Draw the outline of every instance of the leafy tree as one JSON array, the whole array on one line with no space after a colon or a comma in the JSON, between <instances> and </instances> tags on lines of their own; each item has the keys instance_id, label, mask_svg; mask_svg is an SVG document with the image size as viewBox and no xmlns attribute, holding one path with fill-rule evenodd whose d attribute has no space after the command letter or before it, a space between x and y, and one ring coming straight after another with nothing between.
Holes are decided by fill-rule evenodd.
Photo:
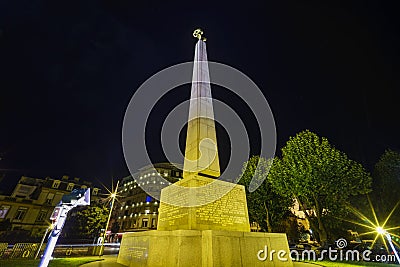
<instances>
[{"instance_id":1,"label":"leafy tree","mask_svg":"<svg viewBox=\"0 0 400 267\"><path fill-rule=\"evenodd\" d=\"M342 152L333 147L325 137L320 138L316 134L307 130L297 134L295 137L291 137L282 151L282 159L275 159L268 176L268 180L279 193L296 199L308 219L312 228L318 235L322 246L327 243L329 235L328 231L338 223L338 218L343 218L348 212L347 207L349 198L354 195L367 193L370 189L371 183L371 178L362 165L350 159Z\"/></svg>"},{"instance_id":2,"label":"leafy tree","mask_svg":"<svg viewBox=\"0 0 400 267\"><path fill-rule=\"evenodd\" d=\"M109 208L98 204L92 204L92 205L79 208L77 211L71 211L72 213L68 218L66 225L67 229L63 232L69 237L74 238L92 238L96 236L101 231L99 230L105 228L109 212Z\"/></svg>"},{"instance_id":3,"label":"leafy tree","mask_svg":"<svg viewBox=\"0 0 400 267\"><path fill-rule=\"evenodd\" d=\"M78 229L84 233L89 236L93 236L97 234L98 233L100 229L105 228L106 223L108 216L109 209L104 207L94 206L89 206L84 209L80 211L76 214L79 219L80 223L80 228Z\"/></svg>"},{"instance_id":4,"label":"leafy tree","mask_svg":"<svg viewBox=\"0 0 400 267\"><path fill-rule=\"evenodd\" d=\"M375 225L379 224L380 225L385 224L385 228L397 227L400 223L400 197L398 193L400 190L400 153L390 150L386 150L375 165L372 175L372 191L370 194L357 196L351 199L351 203L354 213L354 217L349 217L350 221L355 221L361 223L360 225L352 225L351 229L354 229L359 232L369 231L369 229L361 225L370 225L370 221ZM371 233L370 235L363 235L364 239L375 239L375 233ZM397 228L394 232L399 234Z\"/></svg>"},{"instance_id":5,"label":"leafy tree","mask_svg":"<svg viewBox=\"0 0 400 267\"><path fill-rule=\"evenodd\" d=\"M390 150L386 150L379 160L376 164L372 175L373 177L371 199L378 217L382 221L386 218L400 201L400 153ZM400 218L399 209L395 209L394 213L392 214L390 222L396 225L400 224Z\"/></svg>"},{"instance_id":6,"label":"leafy tree","mask_svg":"<svg viewBox=\"0 0 400 267\"><path fill-rule=\"evenodd\" d=\"M249 212L250 221L254 221L259 224L263 231L271 232L276 231L280 227L279 223L290 213L289 208L294 205L292 198L284 197L276 193L266 178L269 170L273 161L258 156L254 156L249 159L249 161L244 163L241 176L239 183L245 186L246 190L247 203ZM254 176L254 179L265 181L253 192L249 193L249 185Z\"/></svg>"}]
</instances>

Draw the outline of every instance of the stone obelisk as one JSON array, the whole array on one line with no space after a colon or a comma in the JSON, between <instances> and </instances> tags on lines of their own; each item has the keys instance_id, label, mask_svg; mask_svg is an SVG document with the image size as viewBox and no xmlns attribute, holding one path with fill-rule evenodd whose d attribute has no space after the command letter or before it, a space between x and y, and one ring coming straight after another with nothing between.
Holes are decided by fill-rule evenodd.
<instances>
[{"instance_id":1,"label":"stone obelisk","mask_svg":"<svg viewBox=\"0 0 400 267\"><path fill-rule=\"evenodd\" d=\"M194 175L198 175L217 179L220 175L220 170L218 153L215 126L210 82L208 65L206 48L206 44L202 37L202 33L198 29L194 34L198 39L195 49L195 53L193 71L191 93L187 133L183 177L188 178Z\"/></svg>"},{"instance_id":2,"label":"stone obelisk","mask_svg":"<svg viewBox=\"0 0 400 267\"><path fill-rule=\"evenodd\" d=\"M195 51L192 80L187 132L184 165L183 179L161 191L161 201L159 211L157 230L176 230L180 229L195 230L224 230L249 232L250 230L245 190L243 186L219 180L220 170L212 98L205 40L201 29L197 29L193 34L198 40L195 47Z\"/></svg>"},{"instance_id":3,"label":"stone obelisk","mask_svg":"<svg viewBox=\"0 0 400 267\"><path fill-rule=\"evenodd\" d=\"M184 166L184 179L162 189L159 210L157 230L141 232L124 233L121 244L117 262L127 266L158 267L212 267L283 266L292 267L286 235L275 233L260 233L250 232L249 220L244 186L231 183L217 179L220 175L219 161L210 83L205 41L202 36L203 32L199 29L194 32L194 36L198 38L195 51L185 155ZM271 250L280 254L280 260L276 255L269 258Z\"/></svg>"}]
</instances>

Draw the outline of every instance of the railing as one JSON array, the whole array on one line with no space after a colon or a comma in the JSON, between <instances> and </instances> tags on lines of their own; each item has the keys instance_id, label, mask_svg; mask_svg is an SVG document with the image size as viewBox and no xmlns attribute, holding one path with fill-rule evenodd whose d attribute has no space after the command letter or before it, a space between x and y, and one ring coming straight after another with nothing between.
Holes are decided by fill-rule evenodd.
<instances>
[{"instance_id":1,"label":"railing","mask_svg":"<svg viewBox=\"0 0 400 267\"><path fill-rule=\"evenodd\" d=\"M22 258L29 259L33 259L39 248L39 243L17 243L13 245L8 245L8 243L0 243L0 259L4 259L6 258L11 259ZM58 257L66 257L87 256L91 256L95 250L95 248L99 245L95 244L61 244L57 245L54 251L53 256ZM117 254L119 251L119 243L105 243L104 245L105 247L104 254ZM46 244L43 244L40 251L39 256L42 254L45 248ZM0 264L1 267L1 261Z\"/></svg>"}]
</instances>

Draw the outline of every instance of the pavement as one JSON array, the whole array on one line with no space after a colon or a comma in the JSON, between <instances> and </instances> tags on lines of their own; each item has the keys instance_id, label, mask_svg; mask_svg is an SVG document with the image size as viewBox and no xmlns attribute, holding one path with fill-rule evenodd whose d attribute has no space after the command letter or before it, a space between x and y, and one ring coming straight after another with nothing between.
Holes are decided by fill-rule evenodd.
<instances>
[{"instance_id":1,"label":"pavement","mask_svg":"<svg viewBox=\"0 0 400 267\"><path fill-rule=\"evenodd\" d=\"M125 267L127 266L117 263L117 256L119 255L105 255L100 257L100 258L104 260L88 263L79 266L84 267Z\"/></svg>"},{"instance_id":2,"label":"pavement","mask_svg":"<svg viewBox=\"0 0 400 267\"><path fill-rule=\"evenodd\" d=\"M116 262L117 260L117 255L105 255L101 257L104 260L84 264L79 267L127 267L124 265L120 264ZM294 267L315 267L322 266L313 263L309 263L299 262L293 261Z\"/></svg>"},{"instance_id":3,"label":"pavement","mask_svg":"<svg viewBox=\"0 0 400 267\"><path fill-rule=\"evenodd\" d=\"M311 263L299 262L293 261L293 263L294 267L318 267L323 265L319 265L315 263Z\"/></svg>"}]
</instances>

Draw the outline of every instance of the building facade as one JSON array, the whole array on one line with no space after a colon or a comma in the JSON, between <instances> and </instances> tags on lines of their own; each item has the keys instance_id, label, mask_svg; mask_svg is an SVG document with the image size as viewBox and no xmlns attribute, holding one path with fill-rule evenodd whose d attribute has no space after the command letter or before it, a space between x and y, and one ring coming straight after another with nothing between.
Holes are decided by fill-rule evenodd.
<instances>
[{"instance_id":1,"label":"building facade","mask_svg":"<svg viewBox=\"0 0 400 267\"><path fill-rule=\"evenodd\" d=\"M42 235L50 223L50 217L55 207L60 201L64 194L69 194L72 190L80 188L91 188L91 194L95 199L101 190L97 187L93 187L91 183L86 181L82 181L78 178L71 179L67 176L64 176L60 179L55 179L48 177L44 179L22 176L10 196L0 195L0 231L15 231L20 230L29 232L30 236L36 237Z\"/></svg>"},{"instance_id":2,"label":"building facade","mask_svg":"<svg viewBox=\"0 0 400 267\"><path fill-rule=\"evenodd\" d=\"M182 179L183 174L181 165L168 163L157 163L157 164L145 166L132 176L129 176L122 179L121 184L118 191L119 199L116 203L114 210L112 226L112 231L126 232L129 231L139 231L152 230L157 228L159 201L152 196L159 194L162 186L169 184L174 183ZM147 191L153 192L150 196L141 188L145 186Z\"/></svg>"}]
</instances>

